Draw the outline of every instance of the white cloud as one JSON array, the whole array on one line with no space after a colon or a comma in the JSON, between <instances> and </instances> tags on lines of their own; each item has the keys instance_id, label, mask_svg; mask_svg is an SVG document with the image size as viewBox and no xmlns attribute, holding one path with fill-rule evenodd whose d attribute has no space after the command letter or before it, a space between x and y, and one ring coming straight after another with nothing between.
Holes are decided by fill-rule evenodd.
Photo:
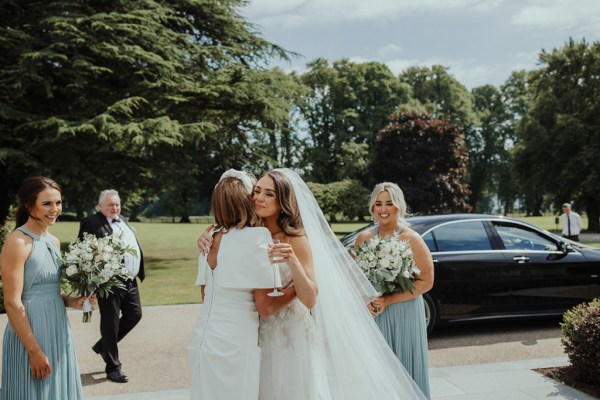
<instances>
[{"instance_id":1,"label":"white cloud","mask_svg":"<svg viewBox=\"0 0 600 400\"><path fill-rule=\"evenodd\" d=\"M249 20L264 29L266 39L305 56L288 64L278 63L284 70L306 71L305 63L319 57L332 61L346 58L356 62L375 61L385 63L396 75L411 66L443 65L449 67L449 72L469 89L489 83L498 86L504 83L512 71L523 69L530 70L537 68L539 51L562 47L569 37L580 39L582 35L590 42L598 40L600 29L600 0L285 0L251 0L251 4L244 12Z\"/></svg>"},{"instance_id":2,"label":"white cloud","mask_svg":"<svg viewBox=\"0 0 600 400\"><path fill-rule=\"evenodd\" d=\"M404 17L421 12L450 10L454 9L479 12L488 11L502 4L503 0L423 0L417 1L409 0L286 0L253 0L245 12L246 15L264 27L295 27L305 25L314 25L352 21L382 21Z\"/></svg>"},{"instance_id":3,"label":"white cloud","mask_svg":"<svg viewBox=\"0 0 600 400\"><path fill-rule=\"evenodd\" d=\"M560 30L577 29L583 33L597 34L597 32L600 28L600 1L596 0L577 0L573 1L557 0L531 0L528 5L524 6L520 11L513 16L512 21L516 24L534 28L551 28Z\"/></svg>"},{"instance_id":4,"label":"white cloud","mask_svg":"<svg viewBox=\"0 0 600 400\"><path fill-rule=\"evenodd\" d=\"M402 47L392 43L390 43L378 49L377 52L378 56L383 59L389 58L396 54L400 53L403 51Z\"/></svg>"}]
</instances>

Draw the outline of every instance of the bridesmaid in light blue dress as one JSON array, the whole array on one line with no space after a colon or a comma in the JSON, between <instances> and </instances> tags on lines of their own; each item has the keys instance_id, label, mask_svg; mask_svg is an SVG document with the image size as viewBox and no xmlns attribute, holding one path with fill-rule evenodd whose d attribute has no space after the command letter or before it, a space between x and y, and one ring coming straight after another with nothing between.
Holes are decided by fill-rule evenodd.
<instances>
[{"instance_id":1,"label":"bridesmaid in light blue dress","mask_svg":"<svg viewBox=\"0 0 600 400\"><path fill-rule=\"evenodd\" d=\"M60 254L57 239L48 233L48 227L54 224L62 208L60 188L54 181L44 177L28 178L19 191L19 207L17 211L17 229L9 235L4 245L0 262L5 293L5 305L9 321L3 337L2 370L2 386L1 399L7 400L50 399L83 399L79 369L72 336L66 312L65 305L81 308L85 297L73 298L65 295L60 288Z\"/></svg>"},{"instance_id":2,"label":"bridesmaid in light blue dress","mask_svg":"<svg viewBox=\"0 0 600 400\"><path fill-rule=\"evenodd\" d=\"M407 208L403 193L395 183L384 182L376 185L370 200L370 212L377 225L372 229L366 230L359 235L356 242L357 246L376 237L391 237L397 240L407 241L413 250L413 258L415 263L421 271L414 282L415 288L412 293L408 292L385 293L370 304L369 309L386 340L407 371L427 398L431 399L429 381L428 349L424 302L422 294L430 290L433 285L434 274L432 257L425 243L417 233L408 227L405 218Z\"/></svg>"}]
</instances>

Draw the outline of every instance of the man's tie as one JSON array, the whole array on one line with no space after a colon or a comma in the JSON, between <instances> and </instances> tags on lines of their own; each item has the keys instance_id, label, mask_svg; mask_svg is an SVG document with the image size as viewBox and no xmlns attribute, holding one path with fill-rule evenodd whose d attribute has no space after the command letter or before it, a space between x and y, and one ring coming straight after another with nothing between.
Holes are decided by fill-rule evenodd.
<instances>
[{"instance_id":1,"label":"man's tie","mask_svg":"<svg viewBox=\"0 0 600 400\"><path fill-rule=\"evenodd\" d=\"M118 218L114 219L110 222L113 223L117 223L122 221Z\"/></svg>"},{"instance_id":2,"label":"man's tie","mask_svg":"<svg viewBox=\"0 0 600 400\"><path fill-rule=\"evenodd\" d=\"M570 217L569 213L568 215L567 213L567 218L568 232L568 236L571 236L570 218Z\"/></svg>"}]
</instances>

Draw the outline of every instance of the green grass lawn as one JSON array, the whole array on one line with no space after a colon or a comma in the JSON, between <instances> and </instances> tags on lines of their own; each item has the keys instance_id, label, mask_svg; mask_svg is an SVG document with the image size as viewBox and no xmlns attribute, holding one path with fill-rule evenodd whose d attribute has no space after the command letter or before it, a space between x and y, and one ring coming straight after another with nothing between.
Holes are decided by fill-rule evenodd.
<instances>
[{"instance_id":1,"label":"green grass lawn","mask_svg":"<svg viewBox=\"0 0 600 400\"><path fill-rule=\"evenodd\" d=\"M142 305L155 305L196 303L200 302L200 289L194 285L197 273L197 261L198 253L196 245L196 240L208 224L132 223L144 254L146 273L146 278L140 286ZM79 227L79 222L59 222L50 231L62 241L62 249L66 250L68 243L76 237Z\"/></svg>"},{"instance_id":2,"label":"green grass lawn","mask_svg":"<svg viewBox=\"0 0 600 400\"><path fill-rule=\"evenodd\" d=\"M196 245L196 240L205 229L207 224L147 223L132 223L144 254L146 269L146 278L140 286L142 305L158 305L196 303L200 302L200 290L194 284L197 273L197 261L198 253ZM62 249L66 250L68 243L76 237L80 224L76 222L58 222L50 231L62 241ZM366 225L369 221L349 223L335 223L331 225L333 230L339 238ZM544 229L555 231L554 216L544 216L542 217L516 217ZM587 220L584 220L584 226L587 226ZM600 244L592 244L599 248Z\"/></svg>"}]
</instances>

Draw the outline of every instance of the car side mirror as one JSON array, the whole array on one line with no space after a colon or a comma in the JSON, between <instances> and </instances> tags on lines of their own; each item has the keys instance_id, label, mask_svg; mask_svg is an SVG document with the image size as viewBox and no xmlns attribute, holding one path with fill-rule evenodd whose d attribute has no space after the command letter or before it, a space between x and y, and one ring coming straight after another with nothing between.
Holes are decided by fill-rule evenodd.
<instances>
[{"instance_id":1,"label":"car side mirror","mask_svg":"<svg viewBox=\"0 0 600 400\"><path fill-rule=\"evenodd\" d=\"M563 253L569 253L573 251L573 247L570 243L562 242L561 243L560 248Z\"/></svg>"}]
</instances>

